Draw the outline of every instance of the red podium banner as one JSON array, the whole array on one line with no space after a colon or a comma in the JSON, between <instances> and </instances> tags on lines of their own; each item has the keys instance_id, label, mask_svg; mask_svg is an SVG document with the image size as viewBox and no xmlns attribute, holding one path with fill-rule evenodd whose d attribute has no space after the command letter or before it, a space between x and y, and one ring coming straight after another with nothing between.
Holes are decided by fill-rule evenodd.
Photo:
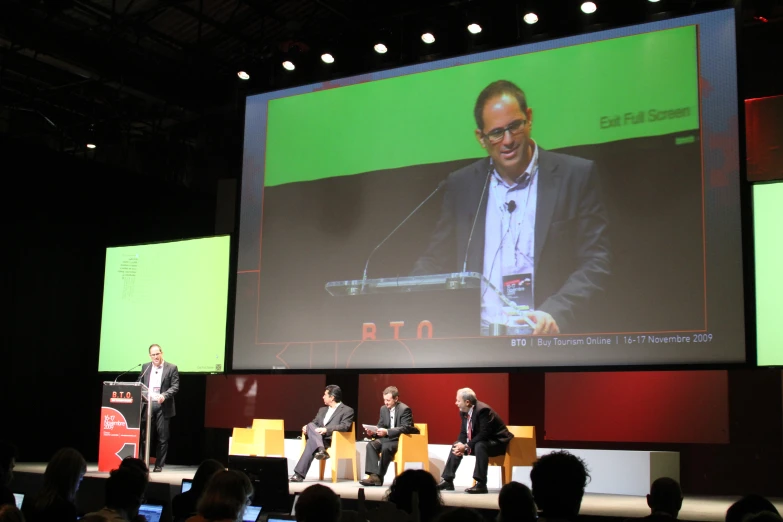
<instances>
[{"instance_id":1,"label":"red podium banner","mask_svg":"<svg viewBox=\"0 0 783 522\"><path fill-rule=\"evenodd\" d=\"M141 383L115 382L104 382L101 412L98 467L99 471L110 471L119 467L120 462L126 457L139 457L140 439L141 413L144 387Z\"/></svg>"}]
</instances>

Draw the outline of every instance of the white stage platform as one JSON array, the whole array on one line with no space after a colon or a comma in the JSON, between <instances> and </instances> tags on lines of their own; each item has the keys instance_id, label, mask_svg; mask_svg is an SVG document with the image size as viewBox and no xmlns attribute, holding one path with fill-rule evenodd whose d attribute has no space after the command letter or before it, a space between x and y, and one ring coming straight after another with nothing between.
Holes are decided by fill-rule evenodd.
<instances>
[{"instance_id":1,"label":"white stage platform","mask_svg":"<svg viewBox=\"0 0 783 522\"><path fill-rule=\"evenodd\" d=\"M591 474L591 480L586 489L587 493L643 496L647 494L651 483L656 479L662 477L669 477L679 480L679 454L675 452L640 451L578 450L568 450L586 462ZM451 449L451 445L441 445L429 444L429 471L439 480ZM472 485L472 475L475 457L465 456L459 468L454 481L456 487L468 487ZM288 459L289 475L293 473L293 469L301 453L301 439L286 439L284 450ZM360 479L364 477L365 454L367 443L359 440L356 445L357 466ZM515 467L512 473L513 480L530 486L530 467ZM490 466L488 476L488 489L501 489L500 468ZM352 479L349 459L338 462L338 479ZM312 465L306 478L318 480L318 465ZM383 482L390 485L394 477L394 468L391 465ZM537 450L538 457L557 450L549 448L541 448ZM324 479L328 482L331 478L331 466L327 464ZM422 468L421 464L411 463L406 468Z\"/></svg>"},{"instance_id":2,"label":"white stage platform","mask_svg":"<svg viewBox=\"0 0 783 522\"><path fill-rule=\"evenodd\" d=\"M650 513L643 495L626 495L586 493L581 508L580 515L606 517L631 518L644 517ZM703 522L724 522L725 512L740 497L698 497L686 495L679 518L681 520ZM468 507L480 509L497 509L498 489L491 489L488 495L469 495L461 492L459 487L456 492L444 492L442 496L445 506ZM164 487L168 485L172 495L178 492L183 478L192 479L197 467L168 465L163 472L150 474L151 486ZM21 484L30 485L34 482L40 485L46 463L18 463L15 469L16 478L12 487L16 492ZM329 481L322 482L331 488L344 499L356 499L361 486L357 483L342 480L334 484ZM85 481L101 481L108 477L108 473L97 472L97 464L89 464ZM371 501L382 500L387 491L386 487L365 488L366 498ZM308 478L302 483L290 483L290 494L299 492L319 481ZM770 499L781 513L783 511L783 499Z\"/></svg>"}]
</instances>

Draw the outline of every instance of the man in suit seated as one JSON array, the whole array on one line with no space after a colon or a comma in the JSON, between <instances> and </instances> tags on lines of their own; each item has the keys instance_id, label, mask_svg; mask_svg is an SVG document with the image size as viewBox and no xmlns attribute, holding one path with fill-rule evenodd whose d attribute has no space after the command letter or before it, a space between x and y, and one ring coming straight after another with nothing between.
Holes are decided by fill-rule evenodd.
<instances>
[{"instance_id":1,"label":"man in suit seated","mask_svg":"<svg viewBox=\"0 0 783 522\"><path fill-rule=\"evenodd\" d=\"M461 429L458 441L454 443L442 474L442 479L438 486L440 490L454 491L453 479L464 455L475 455L475 463L473 477L476 482L475 486L466 489L465 493L478 494L483 494L488 492L486 485L489 457L503 455L509 442L513 438L513 434L508 431L504 422L490 406L477 400L476 396L473 390L469 388L464 388L457 391L456 404L462 415Z\"/></svg>"},{"instance_id":2,"label":"man in suit seated","mask_svg":"<svg viewBox=\"0 0 783 522\"><path fill-rule=\"evenodd\" d=\"M294 474L288 479L292 482L302 482L314 458L320 460L330 458L324 449L330 446L332 433L336 431L347 432L351 430L354 419L354 410L342 403L342 392L340 387L336 385L328 385L325 389L323 399L325 406L320 408L313 421L302 428L302 432L307 441L303 454L294 469Z\"/></svg>"},{"instance_id":3,"label":"man in suit seated","mask_svg":"<svg viewBox=\"0 0 783 522\"><path fill-rule=\"evenodd\" d=\"M389 465L392 461L396 453L400 435L419 432L413 425L412 411L406 404L399 402L399 393L397 387L389 386L383 392L384 405L380 409L380 417L375 434L376 438L367 445L366 454L365 473L369 476L359 482L364 486L382 486ZM367 436L373 436L372 432L366 431Z\"/></svg>"}]
</instances>

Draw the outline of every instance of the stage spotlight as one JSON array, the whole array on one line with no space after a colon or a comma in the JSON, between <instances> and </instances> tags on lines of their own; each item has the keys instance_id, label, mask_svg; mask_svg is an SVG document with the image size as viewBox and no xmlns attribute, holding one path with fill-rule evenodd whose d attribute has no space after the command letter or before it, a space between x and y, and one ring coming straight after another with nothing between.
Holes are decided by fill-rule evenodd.
<instances>
[{"instance_id":1,"label":"stage spotlight","mask_svg":"<svg viewBox=\"0 0 783 522\"><path fill-rule=\"evenodd\" d=\"M524 15L523 19L526 23L531 25L537 23L539 19L537 15L535 13L531 12Z\"/></svg>"},{"instance_id":2,"label":"stage spotlight","mask_svg":"<svg viewBox=\"0 0 783 522\"><path fill-rule=\"evenodd\" d=\"M282 65L285 69L289 71L293 71L295 69L295 65L290 61L287 60L282 63Z\"/></svg>"},{"instance_id":3,"label":"stage spotlight","mask_svg":"<svg viewBox=\"0 0 783 522\"><path fill-rule=\"evenodd\" d=\"M321 54L321 58L324 63L330 64L334 63L335 59L332 55L328 53Z\"/></svg>"},{"instance_id":4,"label":"stage spotlight","mask_svg":"<svg viewBox=\"0 0 783 522\"><path fill-rule=\"evenodd\" d=\"M647 0L652 3L656 3L660 1L661 0Z\"/></svg>"},{"instance_id":5,"label":"stage spotlight","mask_svg":"<svg viewBox=\"0 0 783 522\"><path fill-rule=\"evenodd\" d=\"M93 143L87 143L86 146L89 149L96 149L97 146Z\"/></svg>"},{"instance_id":6,"label":"stage spotlight","mask_svg":"<svg viewBox=\"0 0 783 522\"><path fill-rule=\"evenodd\" d=\"M476 34L481 33L482 29L480 25L476 23L471 23L467 28L470 33L472 34Z\"/></svg>"},{"instance_id":7,"label":"stage spotlight","mask_svg":"<svg viewBox=\"0 0 783 522\"><path fill-rule=\"evenodd\" d=\"M250 77L248 73L244 71L238 71L237 75L240 79L245 80L249 80Z\"/></svg>"},{"instance_id":8,"label":"stage spotlight","mask_svg":"<svg viewBox=\"0 0 783 522\"><path fill-rule=\"evenodd\" d=\"M581 5L581 9L583 13L587 14L591 14L595 12L596 12L597 8L596 4L593 2L583 2Z\"/></svg>"},{"instance_id":9,"label":"stage spotlight","mask_svg":"<svg viewBox=\"0 0 783 522\"><path fill-rule=\"evenodd\" d=\"M422 41L427 44L431 44L435 42L435 38L433 34L429 33L423 33L421 37Z\"/></svg>"},{"instance_id":10,"label":"stage spotlight","mask_svg":"<svg viewBox=\"0 0 783 522\"><path fill-rule=\"evenodd\" d=\"M374 45L374 49L377 53L381 54L385 54L388 50L388 49L385 44L381 43L378 43Z\"/></svg>"}]
</instances>

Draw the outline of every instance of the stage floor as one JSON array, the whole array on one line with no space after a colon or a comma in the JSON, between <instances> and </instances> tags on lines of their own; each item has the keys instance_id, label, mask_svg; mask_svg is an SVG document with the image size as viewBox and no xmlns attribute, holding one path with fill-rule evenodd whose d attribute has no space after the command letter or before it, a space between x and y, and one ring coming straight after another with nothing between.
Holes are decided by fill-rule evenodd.
<instances>
[{"instance_id":1,"label":"stage floor","mask_svg":"<svg viewBox=\"0 0 783 522\"><path fill-rule=\"evenodd\" d=\"M644 517L650 513L645 497L641 496L594 494L587 493L583 500L579 515L627 518ZM679 516L680 520L715 522L724 522L727 508L740 497L706 497L686 496ZM459 488L454 492L444 492L442 496L446 506L465 507L481 509L497 509L498 495L499 491L490 489L489 495L468 495ZM160 473L150 473L151 482L179 485L184 478L192 479L197 467L169 465ZM345 480L334 483L324 481L319 482L330 487L342 498L357 499L360 484ZM46 463L18 463L14 472L43 474ZM365 488L365 495L368 500L382 501L388 487ZM290 493L302 492L306 487L320 481L306 479L303 483L290 483ZM97 464L89 464L87 476L95 478L107 478L109 473L97 472ZM783 511L783 499L770 499L781 513Z\"/></svg>"}]
</instances>

